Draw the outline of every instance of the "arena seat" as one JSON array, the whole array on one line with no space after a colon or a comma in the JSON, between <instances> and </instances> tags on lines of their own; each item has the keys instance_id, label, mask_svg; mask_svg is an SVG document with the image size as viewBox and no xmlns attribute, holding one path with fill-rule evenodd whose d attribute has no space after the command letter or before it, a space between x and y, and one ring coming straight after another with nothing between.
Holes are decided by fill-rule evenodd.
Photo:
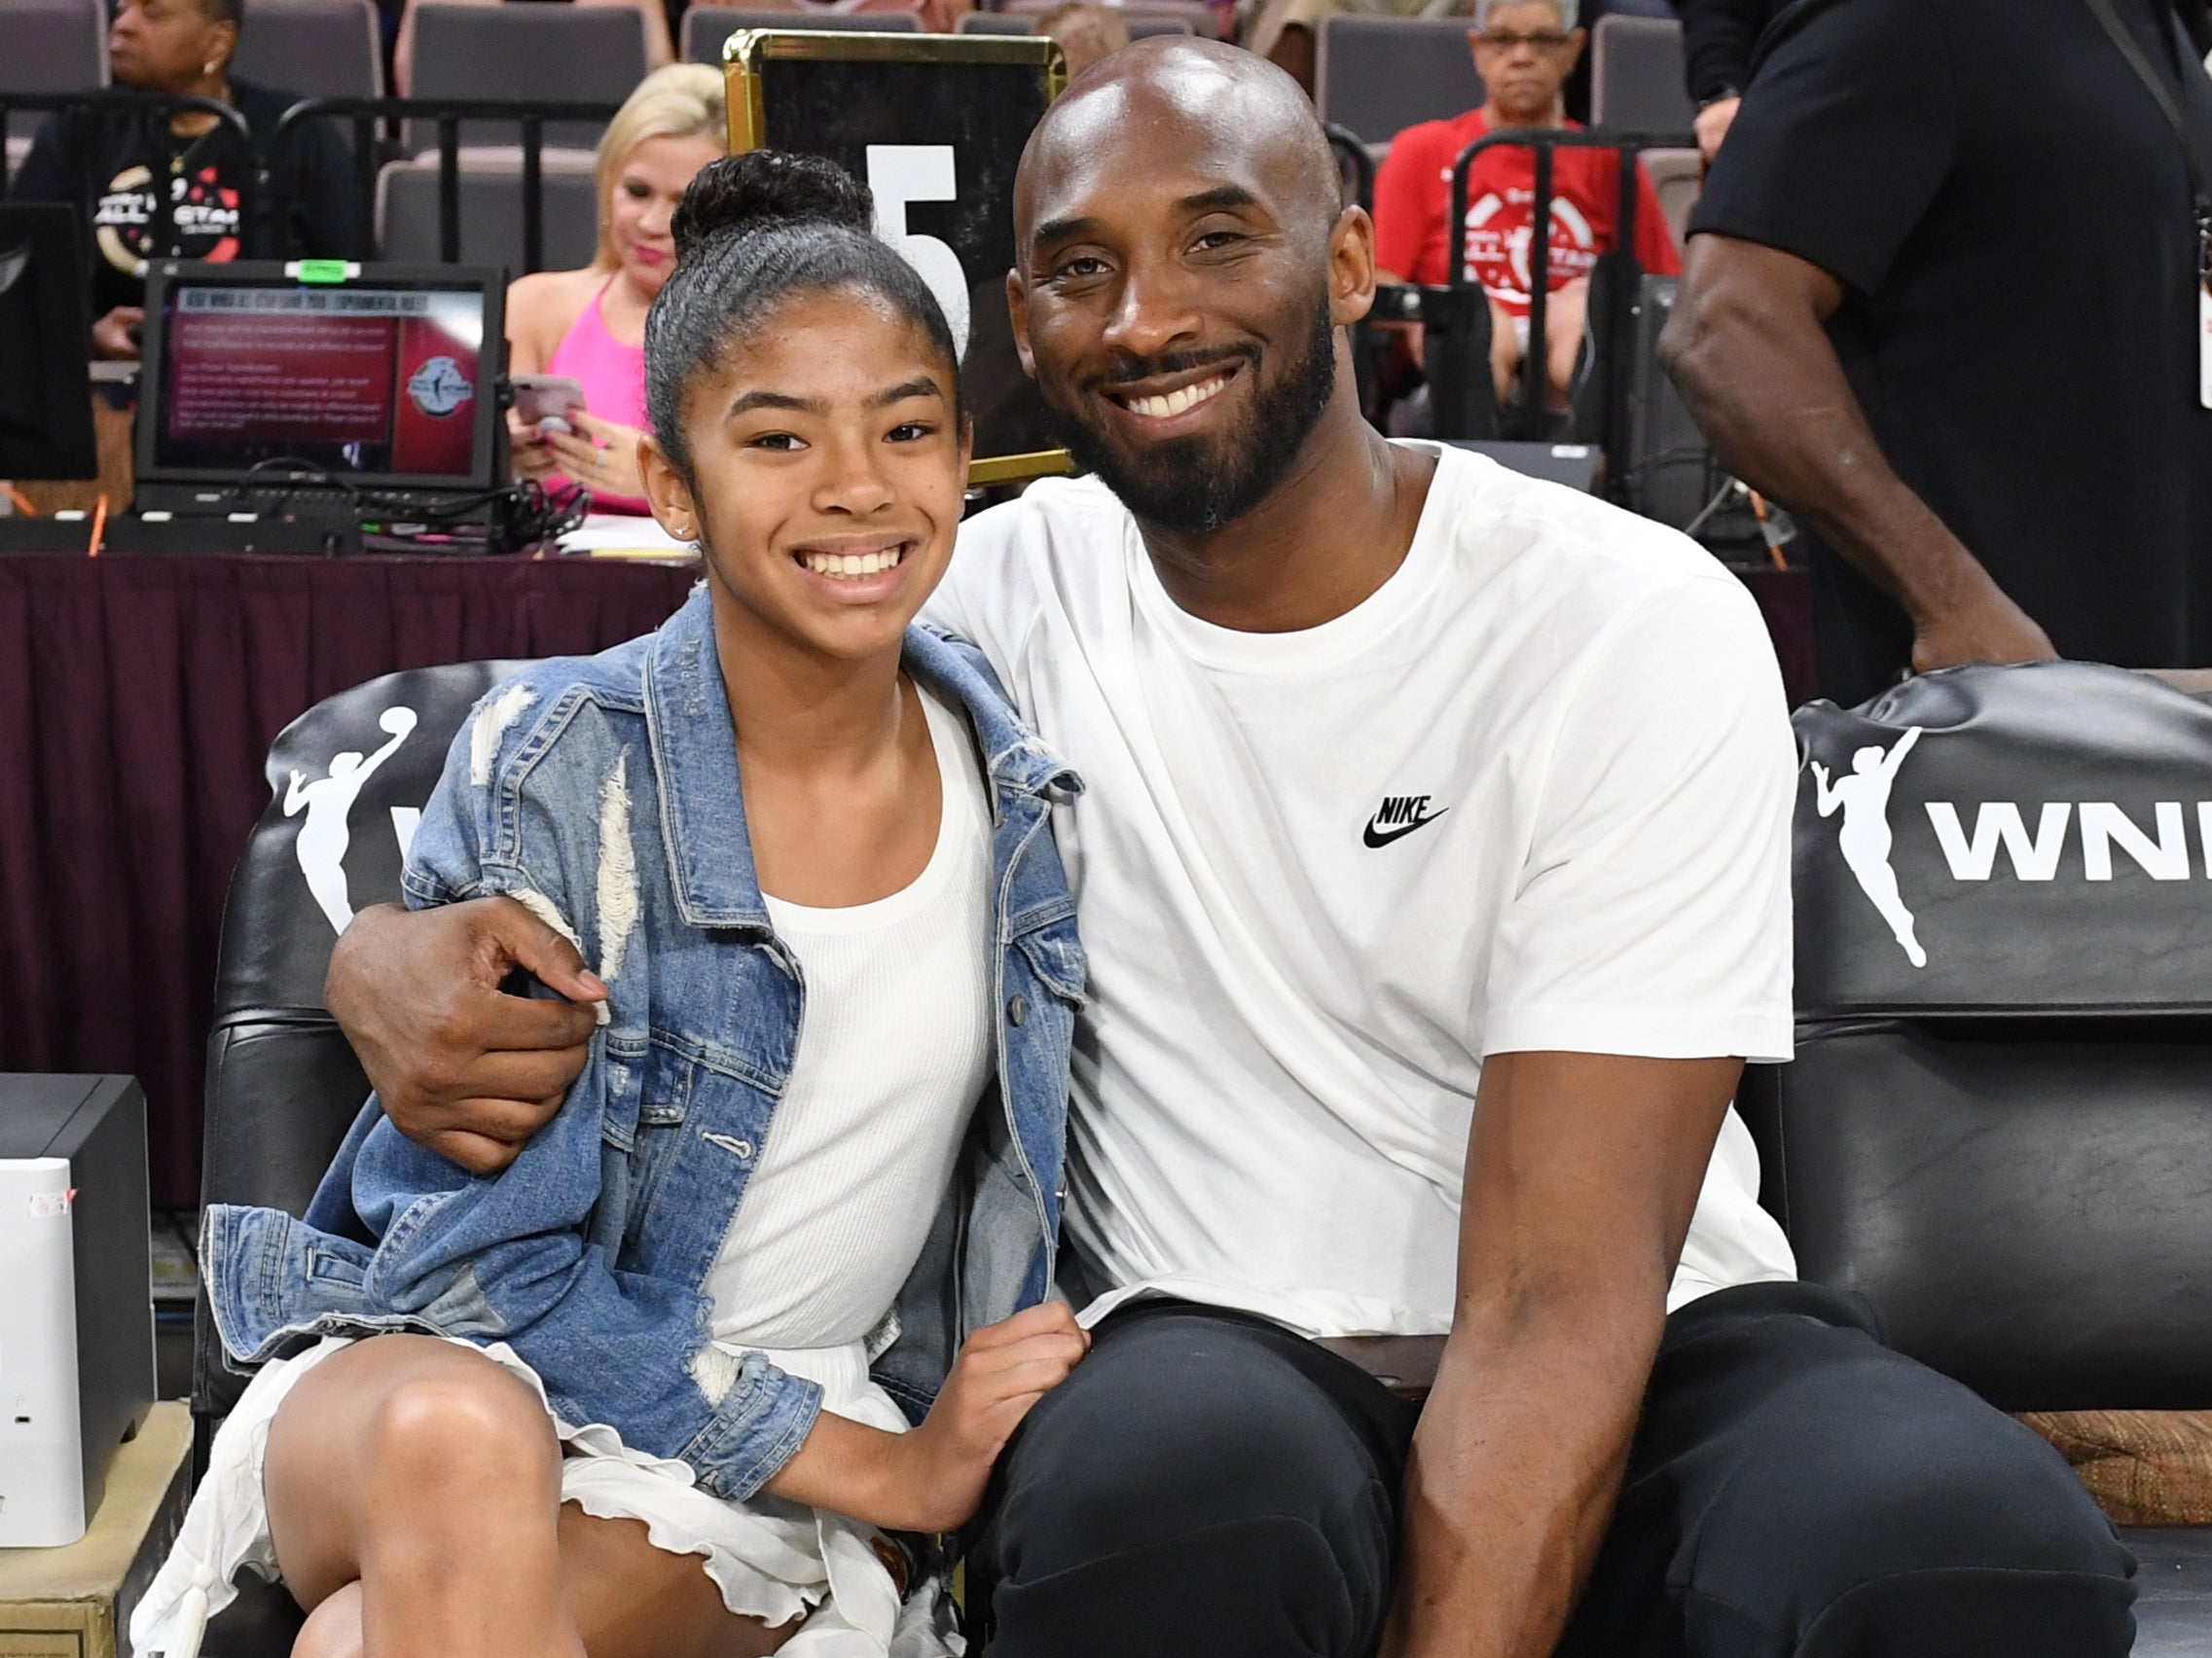
<instances>
[{"instance_id":1,"label":"arena seat","mask_svg":"<svg viewBox=\"0 0 2212 1658\"><path fill-rule=\"evenodd\" d=\"M1050 6L1030 11L979 12L963 15L955 25L956 32L1008 36L1035 34L1034 22ZM1166 34L1188 36L1206 34L1187 18L1135 10L1123 12L1123 21L1132 40Z\"/></svg>"},{"instance_id":2,"label":"arena seat","mask_svg":"<svg viewBox=\"0 0 2212 1658\"><path fill-rule=\"evenodd\" d=\"M1668 18L1612 14L1598 19L1592 30L1591 126L1645 132L1688 132L1695 113L1686 90L1686 67L1680 21Z\"/></svg>"},{"instance_id":3,"label":"arena seat","mask_svg":"<svg viewBox=\"0 0 2212 1658\"><path fill-rule=\"evenodd\" d=\"M420 98L622 103L646 74L646 43L641 16L630 7L529 4L451 4L428 0L413 9L413 77L408 95ZM597 143L603 126L587 123L555 123L546 127L546 144L589 150ZM464 145L506 144L517 141L513 124L464 123L461 129ZM407 143L417 152L435 144L434 128L417 121Z\"/></svg>"},{"instance_id":4,"label":"arena seat","mask_svg":"<svg viewBox=\"0 0 2212 1658\"><path fill-rule=\"evenodd\" d=\"M1485 102L1485 90L1473 64L1467 18L1412 18L1336 15L1322 19L1317 46L1316 104L1324 122L1343 126L1370 146L1384 145L1410 125L1457 116Z\"/></svg>"},{"instance_id":5,"label":"arena seat","mask_svg":"<svg viewBox=\"0 0 2212 1658\"><path fill-rule=\"evenodd\" d=\"M1619 468L1625 503L1631 510L1679 529L1686 529L1698 517L1721 485L1722 477L1707 442L1674 385L1657 363L1656 342L1677 296L1678 278L1646 273L1641 279L1634 317L1634 347L1626 360L1627 453Z\"/></svg>"},{"instance_id":6,"label":"arena seat","mask_svg":"<svg viewBox=\"0 0 2212 1658\"><path fill-rule=\"evenodd\" d=\"M323 1006L323 984L337 931L328 904L334 899L355 909L398 899L404 842L441 774L449 745L479 697L527 664L493 661L422 668L383 676L318 703L278 734L265 767L273 798L253 830L232 880L223 921L213 1020L206 1052L202 1202L267 1205L301 1214L369 1089L350 1048ZM317 889L310 888L301 833L318 808L311 795L306 813L286 816L282 799L295 773L313 783L330 777L336 755L373 756L392 740L391 709L411 709L416 721L388 755L331 804L350 834L337 870L317 866ZM204 1658L283 1658L302 1620L287 1592L246 1574L240 1601L209 1626ZM192 1401L199 1469L212 1431L236 1402L246 1381L223 1355L202 1291L195 1319Z\"/></svg>"},{"instance_id":7,"label":"arena seat","mask_svg":"<svg viewBox=\"0 0 2212 1658\"><path fill-rule=\"evenodd\" d=\"M484 146L462 152L459 170L459 264L504 266L511 277L525 273L522 162L519 150ZM437 157L423 156L388 163L379 172L375 215L379 257L386 261L420 264L440 263ZM580 151L547 150L542 159L541 188L543 204L541 269L563 270L587 266L596 254L598 234L593 157Z\"/></svg>"},{"instance_id":8,"label":"arena seat","mask_svg":"<svg viewBox=\"0 0 2212 1658\"><path fill-rule=\"evenodd\" d=\"M1639 159L1653 187L1671 235L1678 250L1686 245L1688 220L1702 192L1703 159L1695 148L1661 147L1642 151Z\"/></svg>"},{"instance_id":9,"label":"arena seat","mask_svg":"<svg viewBox=\"0 0 2212 1658\"><path fill-rule=\"evenodd\" d=\"M0 85L13 93L66 93L99 89L109 83L106 48L106 13L99 0L0 0ZM8 122L8 158L12 171L45 116L41 111L11 112Z\"/></svg>"},{"instance_id":10,"label":"arena seat","mask_svg":"<svg viewBox=\"0 0 2212 1658\"><path fill-rule=\"evenodd\" d=\"M1160 33L1190 33L1214 39L1219 35L1219 19L1214 8L1200 0L1141 0L1135 4L1112 4L1109 8L1120 15L1134 39ZM1064 0L1005 0L1002 15L1033 18L1048 13ZM1165 25L1178 19L1188 26L1182 30Z\"/></svg>"},{"instance_id":11,"label":"arena seat","mask_svg":"<svg viewBox=\"0 0 2212 1658\"><path fill-rule=\"evenodd\" d=\"M687 10L682 18L679 54L685 61L719 65L724 44L730 35L742 29L771 28L870 32L921 32L921 18L913 12L837 13L811 15L796 8L733 8L694 5Z\"/></svg>"},{"instance_id":12,"label":"arena seat","mask_svg":"<svg viewBox=\"0 0 2212 1658\"><path fill-rule=\"evenodd\" d=\"M2013 1412L2207 1410L2212 1400L2212 1130L2204 1081L2212 1069L2212 706L2142 673L2067 662L1948 670L1913 678L1855 711L1811 703L1794 720L1805 757L1795 824L1796 1057L1788 1066L1751 1066L1738 1102L1760 1147L1765 1202L1787 1227L1804 1278L1867 1297L1897 1346ZM2138 1655L2212 1656L2212 1528L2121 1530L2142 1560Z\"/></svg>"},{"instance_id":13,"label":"arena seat","mask_svg":"<svg viewBox=\"0 0 2212 1658\"><path fill-rule=\"evenodd\" d=\"M245 19L231 68L248 82L310 97L380 97L384 95L384 75L377 11L369 0L247 0Z\"/></svg>"}]
</instances>

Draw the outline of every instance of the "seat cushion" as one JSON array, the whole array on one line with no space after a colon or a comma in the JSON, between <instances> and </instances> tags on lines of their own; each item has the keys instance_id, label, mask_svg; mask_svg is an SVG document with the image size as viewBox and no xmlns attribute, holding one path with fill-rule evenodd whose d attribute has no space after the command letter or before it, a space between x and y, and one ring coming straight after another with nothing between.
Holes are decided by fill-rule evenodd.
<instances>
[{"instance_id":1,"label":"seat cushion","mask_svg":"<svg viewBox=\"0 0 2212 1658\"><path fill-rule=\"evenodd\" d=\"M2164 1527L2212 1525L2212 1412L2086 1411L2027 1414L2020 1419L2060 1450L2111 1519L2123 1526Z\"/></svg>"}]
</instances>

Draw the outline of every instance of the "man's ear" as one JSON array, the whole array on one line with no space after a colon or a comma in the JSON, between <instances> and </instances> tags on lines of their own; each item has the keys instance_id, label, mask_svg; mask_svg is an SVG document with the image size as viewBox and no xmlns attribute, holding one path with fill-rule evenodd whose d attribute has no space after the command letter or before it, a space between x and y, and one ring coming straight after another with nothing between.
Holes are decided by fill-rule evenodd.
<instances>
[{"instance_id":1,"label":"man's ear","mask_svg":"<svg viewBox=\"0 0 2212 1658\"><path fill-rule=\"evenodd\" d=\"M1567 72L1571 75L1582 56L1587 41L1587 29L1578 26L1570 33L1571 45L1567 60Z\"/></svg>"},{"instance_id":2,"label":"man's ear","mask_svg":"<svg viewBox=\"0 0 2212 1658\"><path fill-rule=\"evenodd\" d=\"M1033 380L1037 377L1029 336L1029 315L1026 291L1019 270L1009 268L1006 279L1007 300L1015 345L1021 366L1026 376Z\"/></svg>"},{"instance_id":3,"label":"man's ear","mask_svg":"<svg viewBox=\"0 0 2212 1658\"><path fill-rule=\"evenodd\" d=\"M688 481L653 435L644 434L639 441L639 463L644 491L657 523L674 540L692 542L704 541L704 526Z\"/></svg>"},{"instance_id":4,"label":"man's ear","mask_svg":"<svg viewBox=\"0 0 2212 1658\"><path fill-rule=\"evenodd\" d=\"M1330 233L1328 243L1330 322L1336 327L1350 326L1364 318L1372 307L1377 278L1373 219L1357 203L1341 210Z\"/></svg>"},{"instance_id":5,"label":"man's ear","mask_svg":"<svg viewBox=\"0 0 2212 1658\"><path fill-rule=\"evenodd\" d=\"M239 35L239 24L227 18L210 23L210 55L217 62L227 66L234 55Z\"/></svg>"}]
</instances>

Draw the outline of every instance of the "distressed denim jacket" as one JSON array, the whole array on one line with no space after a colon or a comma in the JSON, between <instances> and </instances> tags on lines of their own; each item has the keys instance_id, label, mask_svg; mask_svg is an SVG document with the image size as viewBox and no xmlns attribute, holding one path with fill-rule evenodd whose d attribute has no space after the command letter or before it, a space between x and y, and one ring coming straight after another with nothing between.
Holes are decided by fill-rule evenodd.
<instances>
[{"instance_id":1,"label":"distressed denim jacket","mask_svg":"<svg viewBox=\"0 0 2212 1658\"><path fill-rule=\"evenodd\" d=\"M793 1063L806 993L797 961L774 933L756 882L707 593L700 590L660 631L594 658L548 661L485 698L458 736L412 844L404 883L410 908L510 893L569 934L611 991L586 1067L560 1111L501 1175L480 1179L403 1137L370 1098L302 1221L271 1208L210 1207L200 1246L222 1343L236 1360L261 1361L320 1333L413 1329L507 1344L538 1372L563 1420L611 1424L634 1448L686 1461L707 1489L729 1499L749 1496L794 1454L814 1424L820 1389L767 1360L710 1344L703 1285L768 1135ZM903 653L910 673L966 713L987 767L993 815L997 1086L978 1106L955 1177L916 1270L871 1347L875 1378L918 1422L966 1333L1040 1300L1053 1280L1070 1028L1085 978L1070 894L1047 822L1050 797L1081 783L1021 725L977 652L914 629Z\"/></svg>"}]
</instances>

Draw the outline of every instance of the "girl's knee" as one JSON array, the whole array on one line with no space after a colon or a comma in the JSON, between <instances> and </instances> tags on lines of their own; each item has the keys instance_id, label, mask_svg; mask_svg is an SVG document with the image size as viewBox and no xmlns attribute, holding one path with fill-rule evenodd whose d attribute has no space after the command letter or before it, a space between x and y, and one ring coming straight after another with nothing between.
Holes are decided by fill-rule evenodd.
<instances>
[{"instance_id":1,"label":"girl's knee","mask_svg":"<svg viewBox=\"0 0 2212 1658\"><path fill-rule=\"evenodd\" d=\"M479 1496L526 1482L535 1493L558 1481L559 1443L544 1406L527 1385L493 1362L455 1347L447 1347L452 1358L423 1364L395 1379L381 1393L366 1424L371 1478L381 1484L397 1483L421 1496L446 1491Z\"/></svg>"}]
</instances>

